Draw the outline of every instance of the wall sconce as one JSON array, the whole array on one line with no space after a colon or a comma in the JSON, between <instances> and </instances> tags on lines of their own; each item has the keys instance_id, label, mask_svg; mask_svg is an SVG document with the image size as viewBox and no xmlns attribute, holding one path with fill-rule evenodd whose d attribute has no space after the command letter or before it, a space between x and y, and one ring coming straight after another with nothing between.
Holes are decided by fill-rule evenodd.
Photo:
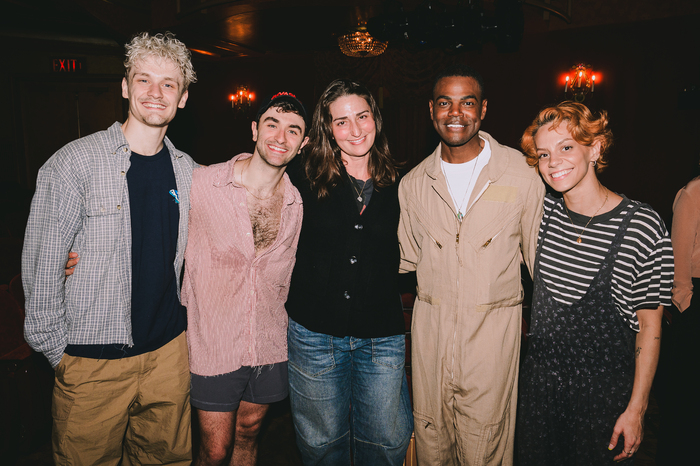
<instances>
[{"instance_id":1,"label":"wall sconce","mask_svg":"<svg viewBox=\"0 0 700 466\"><path fill-rule=\"evenodd\" d=\"M254 93L250 91L247 86L238 86L235 94L231 94L229 97L231 104L231 110L237 114L240 113L247 113L251 109L253 101L255 97Z\"/></svg>"},{"instance_id":2,"label":"wall sconce","mask_svg":"<svg viewBox=\"0 0 700 466\"><path fill-rule=\"evenodd\" d=\"M577 102L583 102L588 94L595 91L596 75L593 74L591 66L587 64L580 63L572 66L570 71L565 77L565 85L564 92L566 97Z\"/></svg>"}]
</instances>

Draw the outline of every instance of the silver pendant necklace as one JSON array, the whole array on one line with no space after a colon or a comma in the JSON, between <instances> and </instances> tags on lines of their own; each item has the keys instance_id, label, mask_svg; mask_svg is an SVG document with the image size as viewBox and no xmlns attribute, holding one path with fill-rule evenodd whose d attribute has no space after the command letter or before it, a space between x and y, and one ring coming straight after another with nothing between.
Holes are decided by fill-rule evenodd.
<instances>
[{"instance_id":1,"label":"silver pendant necklace","mask_svg":"<svg viewBox=\"0 0 700 466\"><path fill-rule=\"evenodd\" d=\"M353 178L350 178L351 184L358 195L356 199L360 202L363 202L363 198L364 190L366 186L368 180L363 181L362 189L358 190L357 183L360 181Z\"/></svg>"},{"instance_id":2,"label":"silver pendant necklace","mask_svg":"<svg viewBox=\"0 0 700 466\"><path fill-rule=\"evenodd\" d=\"M470 191L471 186L473 178L478 162L481 152L480 152L474 160L474 163L467 187L462 200L457 207L458 212L456 217L460 223L463 221L464 215L462 212L467 195ZM444 176L447 184L448 190L456 204L456 200L453 192L451 188L447 174L445 172L443 162L445 161L441 159L441 167Z\"/></svg>"}]
</instances>

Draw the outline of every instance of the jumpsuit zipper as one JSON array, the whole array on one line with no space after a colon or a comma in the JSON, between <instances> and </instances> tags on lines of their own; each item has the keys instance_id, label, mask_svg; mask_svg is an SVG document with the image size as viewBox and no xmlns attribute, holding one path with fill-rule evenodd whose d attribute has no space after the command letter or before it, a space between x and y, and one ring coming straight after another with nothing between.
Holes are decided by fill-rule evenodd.
<instances>
[{"instance_id":1,"label":"jumpsuit zipper","mask_svg":"<svg viewBox=\"0 0 700 466\"><path fill-rule=\"evenodd\" d=\"M452 357L450 371L451 380L454 380L454 367L455 357L456 335L458 327L457 322L457 311L455 311L453 329ZM458 221L458 229L456 235L455 249L460 268L463 267L462 257L459 253L459 239L462 223ZM488 188L492 182L489 180L469 206L463 218L466 218L472 208ZM457 289L459 290L460 285L459 280L459 272L457 275ZM458 309L457 305L454 309Z\"/></svg>"}]
</instances>

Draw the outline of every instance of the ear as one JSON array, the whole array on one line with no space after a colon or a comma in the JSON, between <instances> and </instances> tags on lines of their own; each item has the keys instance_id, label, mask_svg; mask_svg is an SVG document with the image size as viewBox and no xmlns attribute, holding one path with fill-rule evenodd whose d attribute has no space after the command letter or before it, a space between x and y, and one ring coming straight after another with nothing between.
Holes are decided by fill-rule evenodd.
<instances>
[{"instance_id":1,"label":"ear","mask_svg":"<svg viewBox=\"0 0 700 466\"><path fill-rule=\"evenodd\" d=\"M180 98L178 105L178 109L179 107L181 109L185 107L186 102L188 98L188 90L185 90Z\"/></svg>"},{"instance_id":2,"label":"ear","mask_svg":"<svg viewBox=\"0 0 700 466\"><path fill-rule=\"evenodd\" d=\"M481 120L483 120L485 117L487 110L487 106L488 100L486 99L485 98L482 102L481 116Z\"/></svg>"},{"instance_id":3,"label":"ear","mask_svg":"<svg viewBox=\"0 0 700 466\"><path fill-rule=\"evenodd\" d=\"M600 158L601 146L601 142L599 139L589 146L591 150L591 156L590 161L596 161Z\"/></svg>"},{"instance_id":4,"label":"ear","mask_svg":"<svg viewBox=\"0 0 700 466\"><path fill-rule=\"evenodd\" d=\"M302 149L309 141L309 137L307 135L307 138L306 136L300 146L298 151L297 154L300 154Z\"/></svg>"},{"instance_id":5,"label":"ear","mask_svg":"<svg viewBox=\"0 0 700 466\"><path fill-rule=\"evenodd\" d=\"M252 138L254 142L257 142L258 137L257 122L255 121L253 121L251 125L252 133Z\"/></svg>"},{"instance_id":6,"label":"ear","mask_svg":"<svg viewBox=\"0 0 700 466\"><path fill-rule=\"evenodd\" d=\"M126 99L129 99L128 86L127 78L125 76L122 80L122 97Z\"/></svg>"},{"instance_id":7,"label":"ear","mask_svg":"<svg viewBox=\"0 0 700 466\"><path fill-rule=\"evenodd\" d=\"M429 101L429 111L431 120L433 120L433 109L434 103L432 99L430 100Z\"/></svg>"}]
</instances>

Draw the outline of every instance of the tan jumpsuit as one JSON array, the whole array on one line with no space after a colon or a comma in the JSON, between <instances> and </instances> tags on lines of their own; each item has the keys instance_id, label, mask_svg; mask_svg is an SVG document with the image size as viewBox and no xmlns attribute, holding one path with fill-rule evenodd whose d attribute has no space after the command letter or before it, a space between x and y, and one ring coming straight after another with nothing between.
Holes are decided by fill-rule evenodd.
<instances>
[{"instance_id":1,"label":"tan jumpsuit","mask_svg":"<svg viewBox=\"0 0 700 466\"><path fill-rule=\"evenodd\" d=\"M499 144L485 132L480 132L480 137L490 142L492 157L480 174L470 199L470 206L460 226L440 165L440 147L402 180L399 192L401 211L399 234L402 252L401 272L417 271L418 291L412 322L412 374L415 429L418 465L512 465L521 325L522 288L520 278L521 251L529 268L533 261L545 190L538 173L526 164L524 156L519 152Z\"/></svg>"}]
</instances>

